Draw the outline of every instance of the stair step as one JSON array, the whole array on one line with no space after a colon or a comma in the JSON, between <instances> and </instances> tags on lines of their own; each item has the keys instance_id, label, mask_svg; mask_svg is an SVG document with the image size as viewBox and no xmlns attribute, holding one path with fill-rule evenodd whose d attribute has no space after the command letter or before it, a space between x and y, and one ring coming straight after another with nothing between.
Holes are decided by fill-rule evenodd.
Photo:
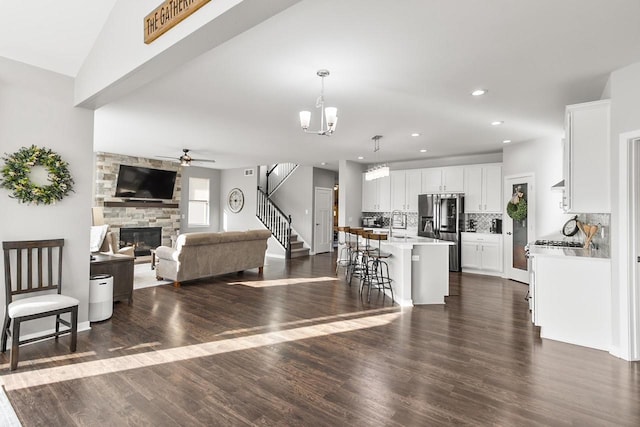
<instances>
[{"instance_id":1,"label":"stair step","mask_svg":"<svg viewBox=\"0 0 640 427\"><path fill-rule=\"evenodd\" d=\"M290 245L292 249L298 249L303 248L304 243L301 241L291 241Z\"/></svg>"},{"instance_id":2,"label":"stair step","mask_svg":"<svg viewBox=\"0 0 640 427\"><path fill-rule=\"evenodd\" d=\"M299 249L291 249L291 258L294 258L308 256L309 254L309 248L301 248Z\"/></svg>"}]
</instances>

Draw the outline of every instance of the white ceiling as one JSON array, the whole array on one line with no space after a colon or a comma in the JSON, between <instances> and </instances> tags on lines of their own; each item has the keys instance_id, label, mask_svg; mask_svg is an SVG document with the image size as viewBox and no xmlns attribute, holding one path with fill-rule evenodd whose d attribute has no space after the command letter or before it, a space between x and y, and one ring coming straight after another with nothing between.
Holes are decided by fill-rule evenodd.
<instances>
[{"instance_id":1,"label":"white ceiling","mask_svg":"<svg viewBox=\"0 0 640 427\"><path fill-rule=\"evenodd\" d=\"M305 0L142 88L96 111L94 149L140 156L180 156L182 148L191 148L193 157L216 159L215 168L233 168L288 161L337 168L337 161L365 156L363 163L409 160L501 151L504 138L516 143L546 136L562 137L564 105L599 99L611 71L640 60L639 0L541 0L533 2L506 0L469 1L433 0L374 1L370 0ZM316 70L327 67L332 73L325 81L326 104L338 107L339 120L336 134L330 138L305 134L299 129L298 110L312 109L312 128L317 126L318 115L313 107L321 85ZM371 136L382 134L381 150L374 156ZM476 98L469 95L473 89L481 87L490 90L486 96ZM504 120L503 126L490 126L493 120ZM46 38L59 31L54 28L42 35Z\"/></svg>"},{"instance_id":2,"label":"white ceiling","mask_svg":"<svg viewBox=\"0 0 640 427\"><path fill-rule=\"evenodd\" d=\"M26 1L0 0L0 9L2 13L2 22L0 26L0 56L33 65L70 76L75 77L85 58L89 53L109 14L117 0L103 0L97 1L75 0L54 1L50 0L30 0Z\"/></svg>"}]
</instances>

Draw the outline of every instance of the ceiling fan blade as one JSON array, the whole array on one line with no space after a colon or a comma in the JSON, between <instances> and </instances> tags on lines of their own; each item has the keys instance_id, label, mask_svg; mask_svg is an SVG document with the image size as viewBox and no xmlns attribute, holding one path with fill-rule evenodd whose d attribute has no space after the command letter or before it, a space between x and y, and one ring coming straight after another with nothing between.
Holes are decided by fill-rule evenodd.
<instances>
[{"instance_id":1,"label":"ceiling fan blade","mask_svg":"<svg viewBox=\"0 0 640 427\"><path fill-rule=\"evenodd\" d=\"M202 159L192 158L191 161L198 162L209 162L214 163L217 161L210 159Z\"/></svg>"},{"instance_id":2,"label":"ceiling fan blade","mask_svg":"<svg viewBox=\"0 0 640 427\"><path fill-rule=\"evenodd\" d=\"M179 159L175 157L163 156L154 156L157 158L164 158L174 160L179 160Z\"/></svg>"}]
</instances>

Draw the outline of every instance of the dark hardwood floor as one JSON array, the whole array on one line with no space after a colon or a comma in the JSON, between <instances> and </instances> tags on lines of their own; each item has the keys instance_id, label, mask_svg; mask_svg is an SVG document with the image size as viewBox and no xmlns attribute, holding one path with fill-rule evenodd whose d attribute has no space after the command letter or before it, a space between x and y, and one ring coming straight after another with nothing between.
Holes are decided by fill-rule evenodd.
<instances>
[{"instance_id":1,"label":"dark hardwood floor","mask_svg":"<svg viewBox=\"0 0 640 427\"><path fill-rule=\"evenodd\" d=\"M333 274L334 260L327 254L287 262L269 259L262 281L253 271L185 284L178 290L169 285L135 290L133 306L117 303L111 320L92 325L91 331L78 334L78 353L69 356L67 338L21 347L19 370L9 373L8 354L0 355L0 378L23 426L95 426L110 425L189 426L242 425L369 426L498 425L503 426L640 425L640 365L613 358L608 353L542 339L529 319L525 285L497 278L465 274L451 274L452 292L445 305L401 308L373 292L371 304L361 301L356 285L351 288Z\"/></svg>"}]
</instances>

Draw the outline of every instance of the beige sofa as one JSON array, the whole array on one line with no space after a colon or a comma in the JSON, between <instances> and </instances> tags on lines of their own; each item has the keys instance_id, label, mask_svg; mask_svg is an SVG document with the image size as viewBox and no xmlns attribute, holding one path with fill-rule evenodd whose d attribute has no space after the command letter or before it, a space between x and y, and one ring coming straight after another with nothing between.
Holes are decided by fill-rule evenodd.
<instances>
[{"instance_id":1,"label":"beige sofa","mask_svg":"<svg viewBox=\"0 0 640 427\"><path fill-rule=\"evenodd\" d=\"M248 231L236 231L213 233L186 233L178 236L175 249L160 245L156 250L156 275L160 278L174 281L174 286L180 286L180 282L235 272L239 272L248 269L257 268L262 275L268 237L272 236L269 230L250 230Z\"/></svg>"}]
</instances>

